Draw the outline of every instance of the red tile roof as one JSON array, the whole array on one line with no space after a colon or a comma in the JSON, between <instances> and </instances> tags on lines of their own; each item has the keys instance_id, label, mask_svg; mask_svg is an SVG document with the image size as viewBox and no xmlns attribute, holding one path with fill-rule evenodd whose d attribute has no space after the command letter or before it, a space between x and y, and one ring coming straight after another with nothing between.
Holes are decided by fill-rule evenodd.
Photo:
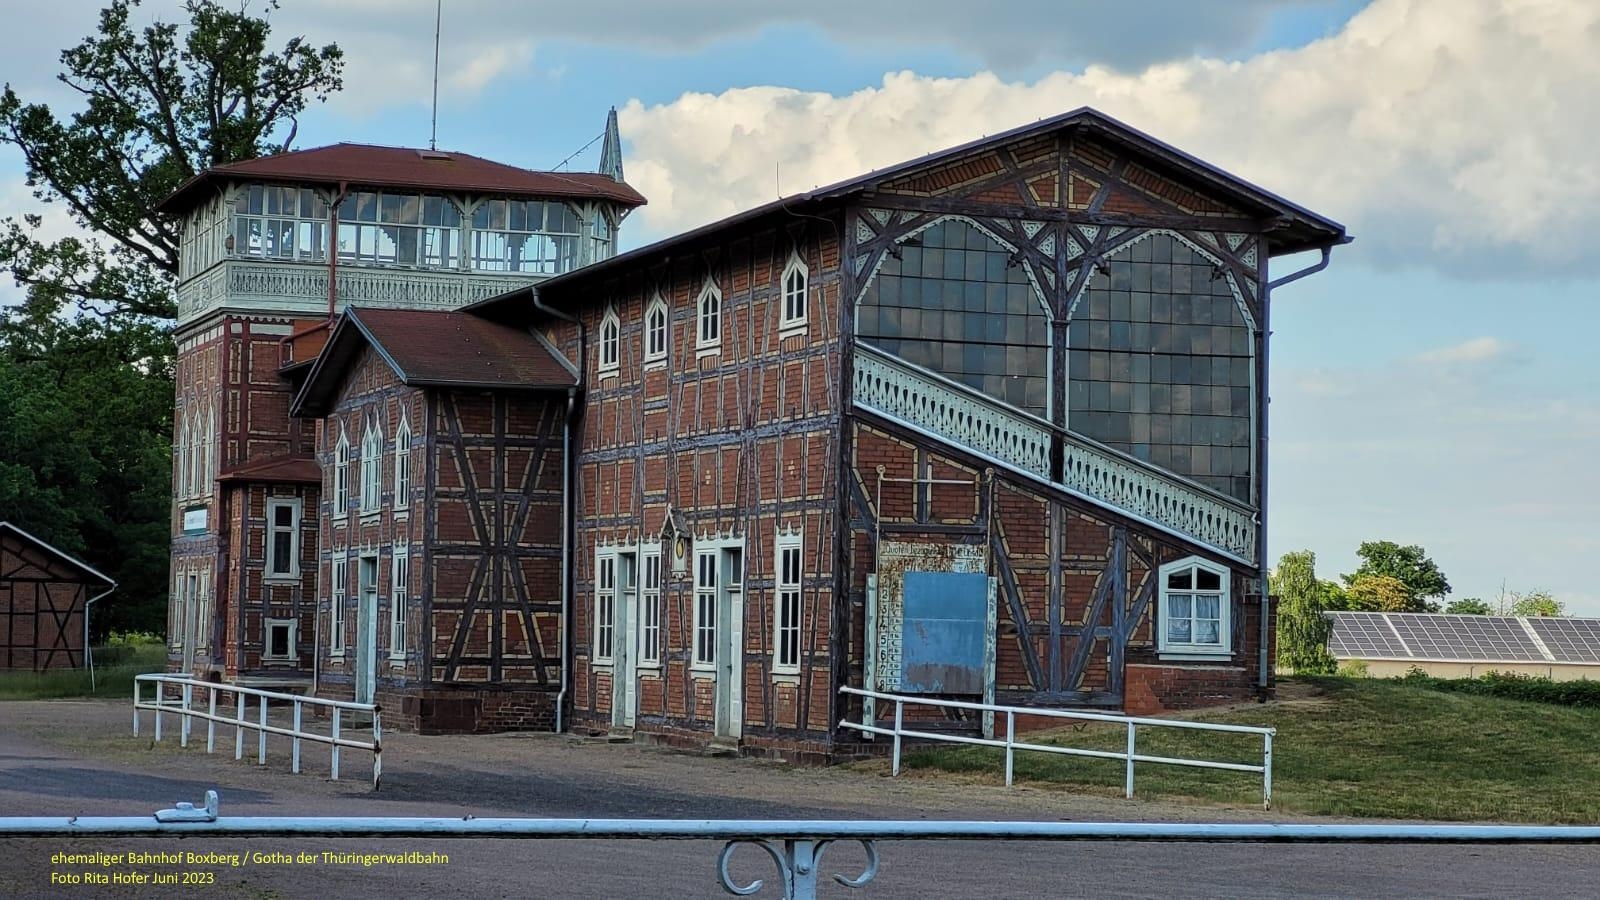
<instances>
[{"instance_id":1,"label":"red tile roof","mask_svg":"<svg viewBox=\"0 0 1600 900\"><path fill-rule=\"evenodd\" d=\"M646 204L645 198L630 186L602 174L578 172L545 172L525 169L454 151L434 151L349 143L290 152L213 167L188 180L156 207L162 211L179 215L206 195L206 186L218 180L237 179L337 186L341 183L368 188L398 187L449 192L468 192L576 199L596 198L609 200L632 207Z\"/></svg>"},{"instance_id":2,"label":"red tile roof","mask_svg":"<svg viewBox=\"0 0 1600 900\"><path fill-rule=\"evenodd\" d=\"M371 345L405 383L414 386L495 390L564 390L577 384L577 376L531 333L459 311L416 310L348 307L294 402L293 415L321 416L330 408L346 368L355 361L360 345Z\"/></svg>"},{"instance_id":3,"label":"red tile roof","mask_svg":"<svg viewBox=\"0 0 1600 900\"><path fill-rule=\"evenodd\" d=\"M250 462L219 473L218 482L293 483L321 483L321 470L316 461L310 458L282 458L273 460Z\"/></svg>"}]
</instances>

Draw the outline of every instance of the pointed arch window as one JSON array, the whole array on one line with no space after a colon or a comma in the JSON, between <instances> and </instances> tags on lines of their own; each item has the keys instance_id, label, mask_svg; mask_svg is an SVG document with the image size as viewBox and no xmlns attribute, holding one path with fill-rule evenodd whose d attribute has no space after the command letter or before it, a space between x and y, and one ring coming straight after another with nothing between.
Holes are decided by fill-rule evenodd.
<instances>
[{"instance_id":1,"label":"pointed arch window","mask_svg":"<svg viewBox=\"0 0 1600 900\"><path fill-rule=\"evenodd\" d=\"M620 369L620 320L614 308L607 310L601 324L599 336L599 372L603 375L615 375Z\"/></svg>"},{"instance_id":2,"label":"pointed arch window","mask_svg":"<svg viewBox=\"0 0 1600 900\"><path fill-rule=\"evenodd\" d=\"M395 436L394 483L394 504L397 509L408 508L411 488L411 449L412 437L408 417L402 414Z\"/></svg>"},{"instance_id":3,"label":"pointed arch window","mask_svg":"<svg viewBox=\"0 0 1600 900\"><path fill-rule=\"evenodd\" d=\"M204 424L197 407L191 412L190 463L190 479L188 492L190 496L197 496L202 493L202 486L204 475L204 460L205 436L202 430Z\"/></svg>"},{"instance_id":4,"label":"pointed arch window","mask_svg":"<svg viewBox=\"0 0 1600 900\"><path fill-rule=\"evenodd\" d=\"M803 329L807 323L807 300L809 277L808 268L796 249L792 250L781 278L782 292L782 313L780 323L780 331Z\"/></svg>"},{"instance_id":5,"label":"pointed arch window","mask_svg":"<svg viewBox=\"0 0 1600 900\"><path fill-rule=\"evenodd\" d=\"M645 318L644 360L647 364L664 362L667 356L668 344L668 325L669 317L667 305L659 293L655 293L649 305Z\"/></svg>"},{"instance_id":6,"label":"pointed arch window","mask_svg":"<svg viewBox=\"0 0 1600 900\"><path fill-rule=\"evenodd\" d=\"M351 460L351 448L347 435L341 423L339 438L336 446L333 470L333 516L342 517L347 514L349 503L349 472Z\"/></svg>"},{"instance_id":7,"label":"pointed arch window","mask_svg":"<svg viewBox=\"0 0 1600 900\"><path fill-rule=\"evenodd\" d=\"M713 280L708 276L698 296L697 303L697 348L699 355L708 355L719 351L722 337L722 293Z\"/></svg>"},{"instance_id":8,"label":"pointed arch window","mask_svg":"<svg viewBox=\"0 0 1600 900\"><path fill-rule=\"evenodd\" d=\"M382 436L377 428L369 424L365 430L362 443L361 461L360 508L363 513L373 512L379 508L381 500L381 476Z\"/></svg>"}]
</instances>

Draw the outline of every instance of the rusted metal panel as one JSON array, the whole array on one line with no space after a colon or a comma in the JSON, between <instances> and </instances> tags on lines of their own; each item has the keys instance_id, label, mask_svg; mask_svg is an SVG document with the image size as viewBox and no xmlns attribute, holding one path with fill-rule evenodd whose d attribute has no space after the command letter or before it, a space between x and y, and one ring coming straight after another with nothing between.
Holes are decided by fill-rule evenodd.
<instances>
[{"instance_id":1,"label":"rusted metal panel","mask_svg":"<svg viewBox=\"0 0 1600 900\"><path fill-rule=\"evenodd\" d=\"M910 693L963 694L983 694L988 658L985 649L988 613L988 577L979 573L906 571L904 580L901 690Z\"/></svg>"}]
</instances>

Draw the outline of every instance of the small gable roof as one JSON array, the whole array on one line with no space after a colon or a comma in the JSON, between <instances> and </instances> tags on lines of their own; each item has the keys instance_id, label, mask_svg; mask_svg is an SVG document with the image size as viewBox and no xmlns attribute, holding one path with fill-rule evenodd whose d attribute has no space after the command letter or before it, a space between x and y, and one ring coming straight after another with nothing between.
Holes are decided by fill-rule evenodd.
<instances>
[{"instance_id":1,"label":"small gable roof","mask_svg":"<svg viewBox=\"0 0 1600 900\"><path fill-rule=\"evenodd\" d=\"M864 195L920 169L934 168L979 150L1034 138L1059 130L1072 129L1119 145L1185 177L1246 208L1279 220L1281 226L1268 235L1271 256L1350 242L1344 226L1183 151L1090 107L1084 107L858 176L851 179L786 197L541 282L537 289L544 296L624 268L644 258L681 252L734 226L778 214L789 216L830 201Z\"/></svg>"},{"instance_id":2,"label":"small gable roof","mask_svg":"<svg viewBox=\"0 0 1600 900\"><path fill-rule=\"evenodd\" d=\"M96 581L110 587L116 587L115 581L82 561L58 549L10 522L0 520L0 539L10 536L19 542L28 545L54 559L63 563L87 576L89 580ZM8 577L6 572L0 571L0 581Z\"/></svg>"},{"instance_id":3,"label":"small gable roof","mask_svg":"<svg viewBox=\"0 0 1600 900\"><path fill-rule=\"evenodd\" d=\"M348 307L317 359L293 404L293 416L322 416L331 410L348 367L355 362L362 347L370 346L405 384L412 386L461 389L526 391L565 390L577 386L576 374L531 333L461 311L414 310Z\"/></svg>"},{"instance_id":4,"label":"small gable roof","mask_svg":"<svg viewBox=\"0 0 1600 900\"><path fill-rule=\"evenodd\" d=\"M337 144L294 151L212 167L187 180L155 208L163 213L180 214L196 205L210 186L220 181L237 180L375 188L391 187L446 192L466 192L574 199L604 199L634 208L646 204L644 196L627 184L601 173L533 171L464 153L352 143Z\"/></svg>"}]
</instances>

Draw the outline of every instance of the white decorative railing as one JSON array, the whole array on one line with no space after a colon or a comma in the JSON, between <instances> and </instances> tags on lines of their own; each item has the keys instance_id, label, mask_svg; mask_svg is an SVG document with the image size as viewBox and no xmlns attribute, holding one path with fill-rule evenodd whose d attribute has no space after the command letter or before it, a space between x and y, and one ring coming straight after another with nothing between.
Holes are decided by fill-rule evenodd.
<instances>
[{"instance_id":1,"label":"white decorative railing","mask_svg":"<svg viewBox=\"0 0 1600 900\"><path fill-rule=\"evenodd\" d=\"M1040 477L1049 479L1051 435L1049 426L974 395L961 393L970 389L916 368L867 345L857 344L853 397L855 403L951 440Z\"/></svg>"},{"instance_id":2,"label":"white decorative railing","mask_svg":"<svg viewBox=\"0 0 1600 900\"><path fill-rule=\"evenodd\" d=\"M275 311L325 309L328 295L328 267L322 263L312 264L229 259L178 288L179 318L184 321L218 305L258 307ZM537 275L472 273L450 270L389 269L341 263L337 272L338 298L341 304L452 309L543 279Z\"/></svg>"},{"instance_id":3,"label":"white decorative railing","mask_svg":"<svg viewBox=\"0 0 1600 900\"><path fill-rule=\"evenodd\" d=\"M1211 547L1247 563L1255 563L1258 529L1254 512L1243 505L1142 462L1059 429L1042 420L1008 408L966 386L914 366L870 346L857 343L852 401L857 405L973 451L1156 526ZM1052 435L1062 439L1063 465L1061 473L1051 471L1050 456Z\"/></svg>"}]
</instances>

